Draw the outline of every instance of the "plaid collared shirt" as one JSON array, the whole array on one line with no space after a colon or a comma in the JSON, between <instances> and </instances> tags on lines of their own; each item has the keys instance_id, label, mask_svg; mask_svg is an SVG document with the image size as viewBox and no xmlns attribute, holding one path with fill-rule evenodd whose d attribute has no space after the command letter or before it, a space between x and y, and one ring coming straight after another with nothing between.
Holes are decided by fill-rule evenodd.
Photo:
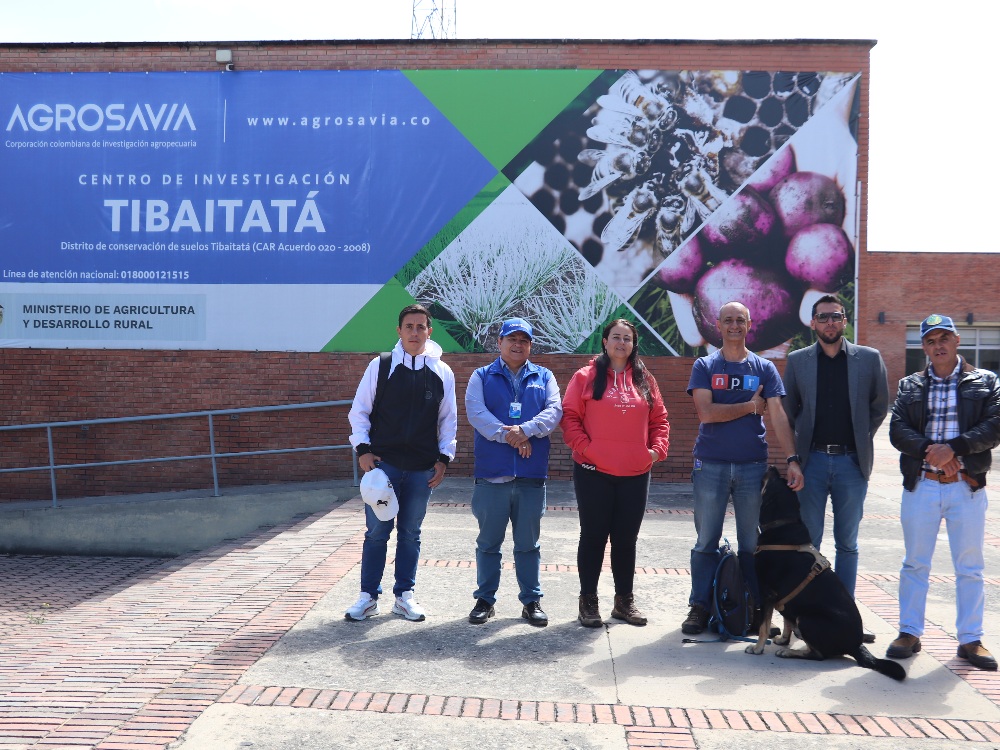
<instances>
[{"instance_id":1,"label":"plaid collared shirt","mask_svg":"<svg viewBox=\"0 0 1000 750\"><path fill-rule=\"evenodd\" d=\"M957 383L963 366L963 360L960 356L956 367L946 378L939 378L934 372L933 367L928 367L929 382L928 411L925 435L935 443L944 443L960 434L958 415ZM925 462L924 470L935 470L939 469Z\"/></svg>"}]
</instances>

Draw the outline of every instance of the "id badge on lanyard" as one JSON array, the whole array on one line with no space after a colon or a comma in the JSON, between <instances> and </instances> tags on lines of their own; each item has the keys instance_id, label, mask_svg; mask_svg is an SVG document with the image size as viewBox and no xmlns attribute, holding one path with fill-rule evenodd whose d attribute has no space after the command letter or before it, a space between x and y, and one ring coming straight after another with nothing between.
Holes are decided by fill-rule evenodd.
<instances>
[{"instance_id":1,"label":"id badge on lanyard","mask_svg":"<svg viewBox=\"0 0 1000 750\"><path fill-rule=\"evenodd\" d=\"M519 419L521 416L521 410L522 406L520 402L510 402L509 413L509 417L513 419Z\"/></svg>"}]
</instances>

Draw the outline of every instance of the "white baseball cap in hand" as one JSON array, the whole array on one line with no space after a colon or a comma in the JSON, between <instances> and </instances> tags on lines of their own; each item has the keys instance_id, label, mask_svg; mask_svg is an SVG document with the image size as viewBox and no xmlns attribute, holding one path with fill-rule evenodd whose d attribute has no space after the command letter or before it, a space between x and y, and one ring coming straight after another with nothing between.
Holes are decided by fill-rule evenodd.
<instances>
[{"instance_id":1,"label":"white baseball cap in hand","mask_svg":"<svg viewBox=\"0 0 1000 750\"><path fill-rule=\"evenodd\" d=\"M378 519L382 521L389 521L397 516L399 509L398 500L388 476L378 467L364 474L360 484L360 488L363 500L370 506Z\"/></svg>"}]
</instances>

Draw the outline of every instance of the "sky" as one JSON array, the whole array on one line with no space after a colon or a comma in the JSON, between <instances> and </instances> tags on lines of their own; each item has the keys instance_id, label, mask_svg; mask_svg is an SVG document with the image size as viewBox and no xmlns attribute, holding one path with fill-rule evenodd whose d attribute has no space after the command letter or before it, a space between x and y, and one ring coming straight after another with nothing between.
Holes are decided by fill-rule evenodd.
<instances>
[{"instance_id":1,"label":"sky","mask_svg":"<svg viewBox=\"0 0 1000 750\"><path fill-rule=\"evenodd\" d=\"M456 36L465 39L865 39L878 41L871 53L871 83L868 251L1000 252L1000 238L981 230L984 219L997 216L1000 203L1000 153L987 133L993 121L996 31L1000 16L1000 3L957 0L935 5L883 0L809 2L720 0L707 4L661 0L630 0L620 3L585 0L453 0L457 5ZM6 1L0 19L0 43L215 41L219 42L320 39L403 39L410 38L414 0L323 0L46 0ZM947 189L932 186L940 180Z\"/></svg>"}]
</instances>

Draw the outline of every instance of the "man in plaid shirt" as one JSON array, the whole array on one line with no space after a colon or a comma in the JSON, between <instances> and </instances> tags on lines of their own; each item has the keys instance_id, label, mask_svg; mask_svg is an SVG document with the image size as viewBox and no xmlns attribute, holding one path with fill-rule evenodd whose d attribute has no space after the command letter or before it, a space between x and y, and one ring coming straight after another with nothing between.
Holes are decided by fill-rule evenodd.
<instances>
[{"instance_id":1,"label":"man in plaid shirt","mask_svg":"<svg viewBox=\"0 0 1000 750\"><path fill-rule=\"evenodd\" d=\"M1000 387L996 374L970 366L958 353L960 337L950 317L934 314L921 323L921 343L930 363L926 369L901 379L890 422L890 441L899 450L904 489L901 506L905 554L900 576L899 597L900 609L899 636L887 649L888 658L908 658L920 651L931 562L941 520L945 519L956 578L958 656L980 669L997 671L997 661L982 644L984 607L983 550L987 499L985 487L993 450L1000 442Z\"/></svg>"}]
</instances>

